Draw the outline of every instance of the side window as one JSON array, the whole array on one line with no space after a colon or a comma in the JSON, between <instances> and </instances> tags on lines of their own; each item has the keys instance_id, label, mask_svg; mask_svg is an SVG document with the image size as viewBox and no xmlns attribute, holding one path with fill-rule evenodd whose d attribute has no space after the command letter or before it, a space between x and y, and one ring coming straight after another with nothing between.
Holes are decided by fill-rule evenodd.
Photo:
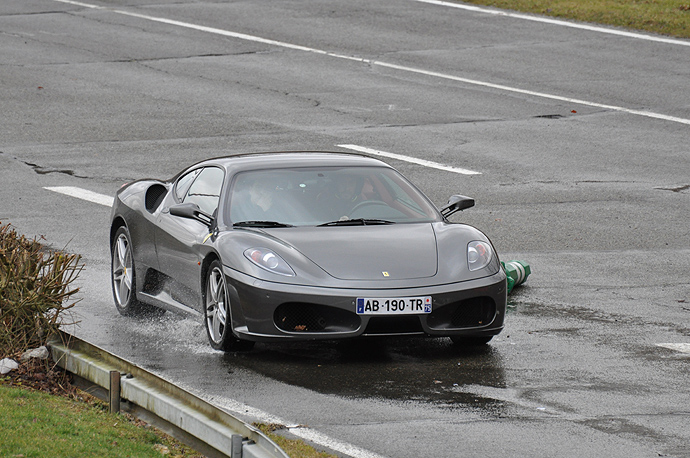
<instances>
[{"instance_id":1,"label":"side window","mask_svg":"<svg viewBox=\"0 0 690 458\"><path fill-rule=\"evenodd\" d=\"M183 200L185 203L189 202L197 204L202 211L209 214L213 214L219 205L220 194L224 179L224 170L214 167L207 167L202 170L189 188Z\"/></svg>"},{"instance_id":2,"label":"side window","mask_svg":"<svg viewBox=\"0 0 690 458\"><path fill-rule=\"evenodd\" d=\"M183 201L186 194L194 180L198 175L202 169L196 169L184 175L180 178L178 180L175 187L175 194L179 202Z\"/></svg>"}]
</instances>

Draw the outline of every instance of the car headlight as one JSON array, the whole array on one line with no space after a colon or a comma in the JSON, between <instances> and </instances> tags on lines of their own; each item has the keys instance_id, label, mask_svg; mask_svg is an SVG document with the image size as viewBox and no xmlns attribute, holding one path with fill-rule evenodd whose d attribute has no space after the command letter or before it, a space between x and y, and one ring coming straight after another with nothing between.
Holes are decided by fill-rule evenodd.
<instances>
[{"instance_id":1,"label":"car headlight","mask_svg":"<svg viewBox=\"0 0 690 458\"><path fill-rule=\"evenodd\" d=\"M259 267L273 273L286 276L295 276L294 272L287 262L271 250L264 248L250 248L244 251L245 257Z\"/></svg>"},{"instance_id":2,"label":"car headlight","mask_svg":"<svg viewBox=\"0 0 690 458\"><path fill-rule=\"evenodd\" d=\"M489 243L481 241L473 241L468 244L467 252L468 266L470 271L475 271L486 267L490 262L493 255L493 251L491 246Z\"/></svg>"}]
</instances>

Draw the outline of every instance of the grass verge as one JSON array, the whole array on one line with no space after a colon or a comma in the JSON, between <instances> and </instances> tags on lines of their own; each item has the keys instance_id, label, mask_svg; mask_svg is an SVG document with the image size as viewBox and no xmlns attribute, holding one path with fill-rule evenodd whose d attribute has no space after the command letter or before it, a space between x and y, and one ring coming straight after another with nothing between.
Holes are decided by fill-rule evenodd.
<instances>
[{"instance_id":1,"label":"grass verge","mask_svg":"<svg viewBox=\"0 0 690 458\"><path fill-rule=\"evenodd\" d=\"M19 368L0 378L0 458L66 457L101 457L106 458L135 457L204 458L198 452L126 413L110 414L108 404L74 387L70 382L70 375L57 367L49 360L31 359L20 363ZM303 441L285 438L276 432L282 425L253 424L266 434L292 458L338 458L325 452L318 451ZM21 359L18 353L8 356L17 361Z\"/></svg>"},{"instance_id":2,"label":"grass verge","mask_svg":"<svg viewBox=\"0 0 690 458\"><path fill-rule=\"evenodd\" d=\"M109 458L129 457L156 458L163 456L182 458L203 458L199 454L157 430L124 414L110 414L105 403L82 393L73 397L57 396L25 387L7 385L8 377L3 377L0 382L0 456L10 458L52 457Z\"/></svg>"},{"instance_id":3,"label":"grass verge","mask_svg":"<svg viewBox=\"0 0 690 458\"><path fill-rule=\"evenodd\" d=\"M683 38L690 38L690 0L464 0L463 3L467 3L549 16L565 19L602 24Z\"/></svg>"}]
</instances>

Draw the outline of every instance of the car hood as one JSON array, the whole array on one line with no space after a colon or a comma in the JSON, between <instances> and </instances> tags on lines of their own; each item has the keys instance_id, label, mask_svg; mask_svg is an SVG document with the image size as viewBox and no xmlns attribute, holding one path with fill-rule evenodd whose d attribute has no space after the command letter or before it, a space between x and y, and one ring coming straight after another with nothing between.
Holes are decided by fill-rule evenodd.
<instances>
[{"instance_id":1,"label":"car hood","mask_svg":"<svg viewBox=\"0 0 690 458\"><path fill-rule=\"evenodd\" d=\"M317 227L306 230L292 230L270 231L277 237L292 246L333 277L343 280L400 280L426 278L435 276L438 268L437 242L432 224L409 224L370 226Z\"/></svg>"}]
</instances>

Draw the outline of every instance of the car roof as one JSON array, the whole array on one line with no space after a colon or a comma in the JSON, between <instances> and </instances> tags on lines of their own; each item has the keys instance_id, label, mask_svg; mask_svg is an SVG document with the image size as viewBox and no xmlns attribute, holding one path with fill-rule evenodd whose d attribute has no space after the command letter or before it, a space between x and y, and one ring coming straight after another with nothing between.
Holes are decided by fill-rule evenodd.
<instances>
[{"instance_id":1,"label":"car roof","mask_svg":"<svg viewBox=\"0 0 690 458\"><path fill-rule=\"evenodd\" d=\"M247 170L320 166L381 166L391 168L388 164L379 160L362 154L324 151L283 151L281 152L264 152L233 155L204 160L188 168L209 165L220 165L229 170L236 172Z\"/></svg>"}]
</instances>

